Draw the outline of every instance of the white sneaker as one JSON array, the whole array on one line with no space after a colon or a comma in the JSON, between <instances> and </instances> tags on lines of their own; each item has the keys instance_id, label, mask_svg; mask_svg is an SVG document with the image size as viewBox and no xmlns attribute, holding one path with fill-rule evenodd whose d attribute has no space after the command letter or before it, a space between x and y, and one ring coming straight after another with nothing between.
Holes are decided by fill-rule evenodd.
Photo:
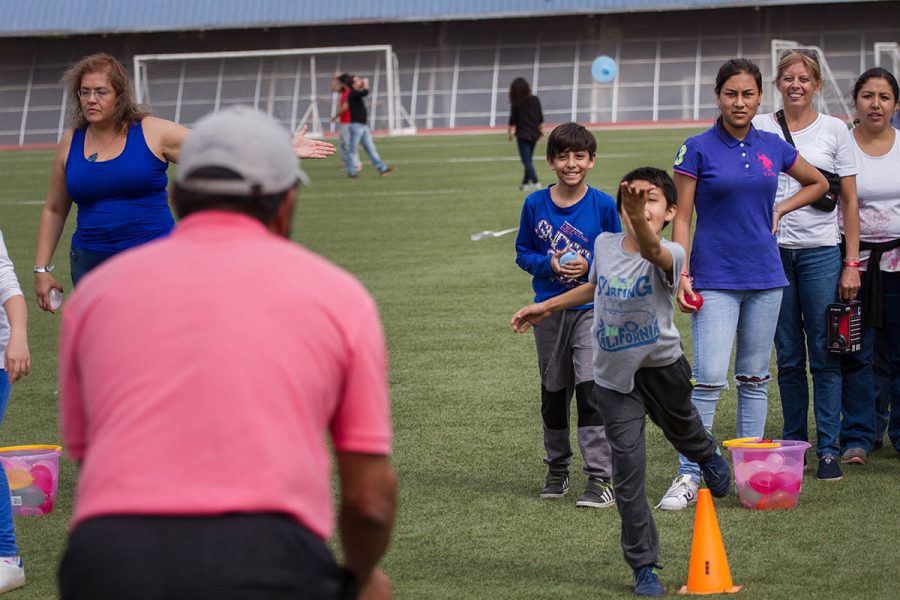
<instances>
[{"instance_id":1,"label":"white sneaker","mask_svg":"<svg viewBox=\"0 0 900 600\"><path fill-rule=\"evenodd\" d=\"M696 504L697 500L699 485L692 480L690 475L681 475L676 478L659 503L656 508L664 510L682 510L688 506Z\"/></svg>"},{"instance_id":2,"label":"white sneaker","mask_svg":"<svg viewBox=\"0 0 900 600\"><path fill-rule=\"evenodd\" d=\"M14 557L0 557L0 594L25 586L25 573L22 561L20 557L16 556Z\"/></svg>"}]
</instances>

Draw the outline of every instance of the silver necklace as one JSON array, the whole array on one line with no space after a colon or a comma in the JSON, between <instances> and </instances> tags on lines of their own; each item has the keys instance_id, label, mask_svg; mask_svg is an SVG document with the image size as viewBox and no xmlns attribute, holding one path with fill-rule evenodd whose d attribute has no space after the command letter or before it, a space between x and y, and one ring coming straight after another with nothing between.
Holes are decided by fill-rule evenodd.
<instances>
[{"instance_id":1,"label":"silver necklace","mask_svg":"<svg viewBox=\"0 0 900 600\"><path fill-rule=\"evenodd\" d=\"M103 152L107 149L116 141L119 136L119 132L116 132L112 140L108 143L101 149L91 154L87 158L87 162L93 163L97 161L99 153ZM92 128L88 126L88 134L92 134Z\"/></svg>"}]
</instances>

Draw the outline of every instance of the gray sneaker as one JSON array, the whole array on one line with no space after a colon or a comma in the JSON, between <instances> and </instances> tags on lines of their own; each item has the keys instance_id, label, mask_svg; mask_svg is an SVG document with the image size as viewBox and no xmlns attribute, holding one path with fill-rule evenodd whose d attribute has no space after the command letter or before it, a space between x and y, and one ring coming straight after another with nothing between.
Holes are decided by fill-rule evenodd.
<instances>
[{"instance_id":1,"label":"gray sneaker","mask_svg":"<svg viewBox=\"0 0 900 600\"><path fill-rule=\"evenodd\" d=\"M576 502L576 506L581 507L603 508L615 504L615 495L611 483L603 479L590 477L588 481L585 492Z\"/></svg>"},{"instance_id":2,"label":"gray sneaker","mask_svg":"<svg viewBox=\"0 0 900 600\"><path fill-rule=\"evenodd\" d=\"M547 476L544 486L540 493L540 498L545 499L556 499L564 497L567 493L569 489L569 484L568 475L564 473L556 473L550 472Z\"/></svg>"},{"instance_id":3,"label":"gray sneaker","mask_svg":"<svg viewBox=\"0 0 900 600\"><path fill-rule=\"evenodd\" d=\"M865 466L867 461L868 454L863 448L857 447L852 447L845 451L842 456L841 463L847 465L858 465Z\"/></svg>"}]
</instances>

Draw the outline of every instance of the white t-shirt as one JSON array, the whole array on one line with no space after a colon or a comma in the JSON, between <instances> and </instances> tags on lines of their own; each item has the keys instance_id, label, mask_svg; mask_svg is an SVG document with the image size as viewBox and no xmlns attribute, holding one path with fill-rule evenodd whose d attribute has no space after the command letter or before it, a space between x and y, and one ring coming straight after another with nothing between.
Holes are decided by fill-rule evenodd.
<instances>
[{"instance_id":1,"label":"white t-shirt","mask_svg":"<svg viewBox=\"0 0 900 600\"><path fill-rule=\"evenodd\" d=\"M853 140L853 147L859 167L857 178L857 188L859 200L861 241L884 242L900 238L900 133L896 129L894 144L888 153L878 157L866 155ZM883 254L880 264L882 272L900 272L900 247ZM860 251L861 269L865 269L869 251Z\"/></svg>"},{"instance_id":2,"label":"white t-shirt","mask_svg":"<svg viewBox=\"0 0 900 600\"><path fill-rule=\"evenodd\" d=\"M856 175L857 169L850 132L844 122L832 116L819 114L813 123L802 130L790 133L795 145L802 157L814 166L837 174L842 177ZM840 240L837 211L825 212L806 206L787 214L780 220L777 238L780 247L795 249L837 245ZM801 189L801 185L787 174L781 173L779 180L776 203L789 198ZM773 113L754 116L753 124L758 130L772 132L784 139L782 130Z\"/></svg>"},{"instance_id":3,"label":"white t-shirt","mask_svg":"<svg viewBox=\"0 0 900 600\"><path fill-rule=\"evenodd\" d=\"M10 259L3 238L2 233L0 233L0 369L4 369L5 353L10 335L10 329L7 315L3 307L6 301L16 295L23 295L16 276L12 261Z\"/></svg>"}]
</instances>

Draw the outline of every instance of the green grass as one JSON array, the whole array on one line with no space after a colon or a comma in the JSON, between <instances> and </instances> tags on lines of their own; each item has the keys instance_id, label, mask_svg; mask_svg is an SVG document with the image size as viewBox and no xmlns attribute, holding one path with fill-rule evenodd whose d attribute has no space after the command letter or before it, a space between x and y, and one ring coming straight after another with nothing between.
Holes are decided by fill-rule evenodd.
<instances>
[{"instance_id":1,"label":"green grass","mask_svg":"<svg viewBox=\"0 0 900 600\"><path fill-rule=\"evenodd\" d=\"M358 180L352 181L338 170L338 160L304 163L315 184L302 191L294 232L298 241L354 273L368 287L380 305L389 347L396 465L401 482L400 517L385 565L399 598L631 598L630 574L619 549L619 518L615 510L575 510L574 501L585 481L576 455L572 494L561 502L539 501L536 494L544 478L536 359L531 335L514 336L508 324L511 314L531 299L530 278L515 266L512 235L472 243L471 233L517 227L523 195L516 190L521 173L513 145L499 135L379 139L381 157L399 168L395 175L381 180L368 162ZM808 473L798 509L773 514L742 509L734 495L715 503L735 583L745 586L738 598L887 598L896 594L896 540L900 530L897 503L900 462L892 452L881 451L865 469L847 469L843 481L824 485ZM52 152L0 153L0 226L29 298L33 374L14 388L2 432L3 445L58 442L56 355L59 318L39 311L33 303L31 266L41 201L46 191ZM27 567L29 585L9 598L54 598L56 570L72 508L76 469L66 461L56 510L48 517L18 518L15 525ZM688 130L599 131L599 158L588 182L610 192L626 170L645 164L667 167ZM654 510L661 541L662 580L671 594L686 581L694 511L671 514ZM654 504L665 491L677 467L676 454L653 425L647 425L649 499ZM723 392L714 431L719 440L735 436L734 388ZM777 387L772 384L767 434L777 438L781 424ZM74 217L56 254L57 275L68 288L67 248ZM688 321L678 316L685 346L690 349ZM543 183L551 182L551 173L538 161Z\"/></svg>"}]
</instances>

